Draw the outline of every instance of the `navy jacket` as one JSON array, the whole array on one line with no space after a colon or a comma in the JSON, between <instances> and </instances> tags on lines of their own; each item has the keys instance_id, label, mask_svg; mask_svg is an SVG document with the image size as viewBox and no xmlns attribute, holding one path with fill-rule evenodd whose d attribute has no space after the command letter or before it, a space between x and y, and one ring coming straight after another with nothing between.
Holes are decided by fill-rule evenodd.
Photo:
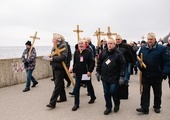
<instances>
[{"instance_id":1,"label":"navy jacket","mask_svg":"<svg viewBox=\"0 0 170 120\"><path fill-rule=\"evenodd\" d=\"M167 74L168 68L167 63L166 48L164 46L160 45L157 43L156 42L153 48L149 48L149 46L147 45L144 46L140 49L139 54L139 56L142 52L143 56L143 61L146 65L146 69L142 69L143 74L142 72L143 77L157 78L161 78L162 73ZM138 63L138 67L140 68L140 66Z\"/></svg>"}]
</instances>

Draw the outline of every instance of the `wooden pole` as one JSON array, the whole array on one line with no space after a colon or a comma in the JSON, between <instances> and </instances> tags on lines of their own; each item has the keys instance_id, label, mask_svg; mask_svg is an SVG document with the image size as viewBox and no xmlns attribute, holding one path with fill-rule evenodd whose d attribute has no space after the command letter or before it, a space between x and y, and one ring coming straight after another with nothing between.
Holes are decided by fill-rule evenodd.
<instances>
[{"instance_id":1,"label":"wooden pole","mask_svg":"<svg viewBox=\"0 0 170 120\"><path fill-rule=\"evenodd\" d=\"M146 68L146 66L143 61L143 54L141 52L140 57L140 58L137 56L138 61L140 62L140 66ZM143 90L142 79L142 71L140 71L140 95L141 95Z\"/></svg>"},{"instance_id":2,"label":"wooden pole","mask_svg":"<svg viewBox=\"0 0 170 120\"><path fill-rule=\"evenodd\" d=\"M98 41L97 43L98 49L101 45L101 41L100 43L101 39L101 34L105 33L103 32L101 32L99 27L97 31L96 29L96 33L95 31L94 36L97 36L97 41Z\"/></svg>"},{"instance_id":3,"label":"wooden pole","mask_svg":"<svg viewBox=\"0 0 170 120\"><path fill-rule=\"evenodd\" d=\"M72 31L77 33L77 39L79 42L80 37L79 33L84 31L79 29L79 25L77 25L77 29Z\"/></svg>"},{"instance_id":4,"label":"wooden pole","mask_svg":"<svg viewBox=\"0 0 170 120\"><path fill-rule=\"evenodd\" d=\"M31 54L32 49L34 45L36 39L41 39L37 37L37 33L36 31L34 36L30 36L31 39L32 37L33 41L31 47L29 51L27 59L28 58L29 58Z\"/></svg>"}]
</instances>

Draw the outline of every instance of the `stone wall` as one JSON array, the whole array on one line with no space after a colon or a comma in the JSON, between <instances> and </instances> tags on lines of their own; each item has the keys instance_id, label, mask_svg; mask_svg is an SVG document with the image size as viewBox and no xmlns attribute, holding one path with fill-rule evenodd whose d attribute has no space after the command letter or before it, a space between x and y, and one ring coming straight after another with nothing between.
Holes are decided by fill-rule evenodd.
<instances>
[{"instance_id":1,"label":"stone wall","mask_svg":"<svg viewBox=\"0 0 170 120\"><path fill-rule=\"evenodd\" d=\"M4 87L18 84L26 82L26 71L24 69L23 62L22 64L21 58L15 58L13 59L0 59L0 88ZM49 62L42 59L42 56L38 57L37 56L36 63L36 67L33 73L33 77L34 76L36 80L42 79L50 77L52 77L52 70Z\"/></svg>"}]
</instances>

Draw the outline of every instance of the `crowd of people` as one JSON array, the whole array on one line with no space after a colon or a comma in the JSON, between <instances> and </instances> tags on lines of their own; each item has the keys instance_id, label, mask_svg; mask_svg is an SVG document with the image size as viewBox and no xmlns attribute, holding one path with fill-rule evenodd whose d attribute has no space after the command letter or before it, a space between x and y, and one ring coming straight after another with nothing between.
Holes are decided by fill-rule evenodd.
<instances>
[{"instance_id":1,"label":"crowd of people","mask_svg":"<svg viewBox=\"0 0 170 120\"><path fill-rule=\"evenodd\" d=\"M80 39L75 46L75 50L73 55L73 66L72 73L75 80L75 84L73 90L70 94L74 96L74 104L71 111L76 111L80 106L80 89L83 84L87 87L87 93L90 97L89 104L93 104L97 98L95 92L92 82L92 73L95 71L96 73L96 78L98 81L102 81L106 109L104 111L104 115L109 115L112 111L112 98L114 103L114 112L118 112L120 107L120 101L119 94L117 88L124 84L129 85L130 75L138 73L138 68L142 74L142 92L141 96L140 107L136 109L136 111L145 114L149 114L150 100L150 88L153 88L154 99L154 103L153 108L156 113L160 113L161 111L162 84L162 80L169 79L169 88L170 86L170 37L168 38L168 42L166 46L161 45L159 40L158 42L154 33L148 33L147 37L147 41L141 41L141 43L130 42L129 45L120 35L116 35L115 39L111 38L101 40L101 45L96 48L92 43L89 37ZM57 49L61 50L58 54L54 54L49 57L50 64L52 68L53 74L52 80L55 86L53 91L49 103L45 106L52 109L56 107L56 102L62 102L67 101L66 93L65 91L64 78L67 82L67 87L71 86L71 82L66 72L66 69L68 70L70 66L70 62L72 59L72 54L69 43L65 41L64 37L60 34L54 33L52 43L58 47L53 47L51 53L56 53ZM22 61L26 70L27 76L26 88L22 92L26 92L30 90L31 80L33 83L32 87L35 87L38 83L32 75L35 68L36 62L36 50L31 44L31 41L25 42L26 48L23 53L22 57ZM143 56L141 61L137 61L137 56L141 58L141 53ZM145 63L146 67L142 66L140 62ZM30 52L31 46L33 47ZM67 67L65 68L63 64ZM97 65L95 70L95 65Z\"/></svg>"}]
</instances>

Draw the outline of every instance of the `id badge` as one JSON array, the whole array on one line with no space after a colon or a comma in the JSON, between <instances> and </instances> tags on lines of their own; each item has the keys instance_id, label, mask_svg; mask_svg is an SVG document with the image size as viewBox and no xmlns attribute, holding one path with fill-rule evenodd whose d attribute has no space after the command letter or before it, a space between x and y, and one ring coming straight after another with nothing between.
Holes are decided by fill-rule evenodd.
<instances>
[{"instance_id":1,"label":"id badge","mask_svg":"<svg viewBox=\"0 0 170 120\"><path fill-rule=\"evenodd\" d=\"M109 63L110 65L111 60L109 58L105 63L108 65Z\"/></svg>"},{"instance_id":2,"label":"id badge","mask_svg":"<svg viewBox=\"0 0 170 120\"><path fill-rule=\"evenodd\" d=\"M83 62L83 56L80 56L80 62Z\"/></svg>"}]
</instances>

